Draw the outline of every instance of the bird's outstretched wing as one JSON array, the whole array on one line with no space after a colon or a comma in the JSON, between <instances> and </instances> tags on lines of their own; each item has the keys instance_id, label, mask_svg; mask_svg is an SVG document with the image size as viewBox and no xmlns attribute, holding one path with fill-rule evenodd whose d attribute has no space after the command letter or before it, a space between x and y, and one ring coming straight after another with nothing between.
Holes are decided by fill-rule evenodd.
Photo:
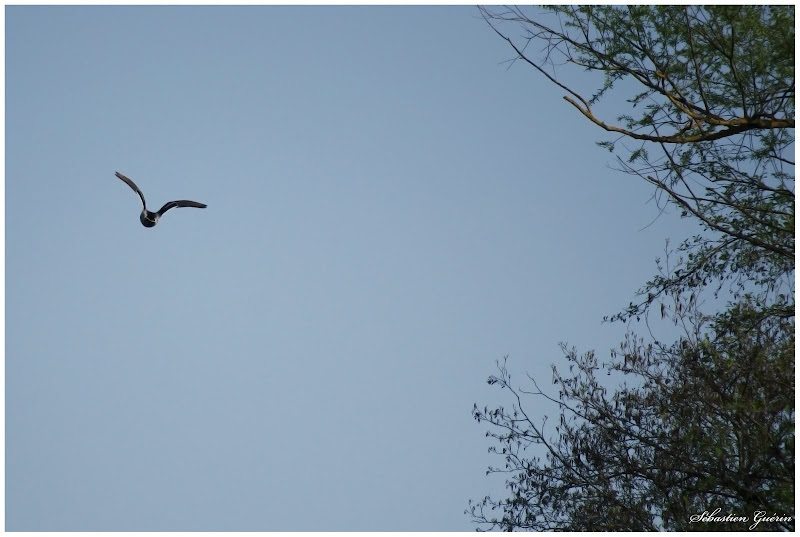
<instances>
[{"instance_id":1,"label":"bird's outstretched wing","mask_svg":"<svg viewBox=\"0 0 800 537\"><path fill-rule=\"evenodd\" d=\"M134 182L119 172L115 172L116 176L130 186L139 196L142 202L143 208L147 208L143 194Z\"/></svg>"},{"instance_id":2,"label":"bird's outstretched wing","mask_svg":"<svg viewBox=\"0 0 800 537\"><path fill-rule=\"evenodd\" d=\"M205 208L208 206L205 204L188 200L178 200L167 202L158 212L159 216L163 215L167 210L178 207L186 207Z\"/></svg>"}]
</instances>

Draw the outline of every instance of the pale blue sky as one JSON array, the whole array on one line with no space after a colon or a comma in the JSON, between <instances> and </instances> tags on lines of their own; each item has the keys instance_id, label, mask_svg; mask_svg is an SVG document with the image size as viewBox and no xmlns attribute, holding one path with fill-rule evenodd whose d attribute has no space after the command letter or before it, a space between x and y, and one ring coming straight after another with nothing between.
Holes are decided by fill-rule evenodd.
<instances>
[{"instance_id":1,"label":"pale blue sky","mask_svg":"<svg viewBox=\"0 0 800 537\"><path fill-rule=\"evenodd\" d=\"M603 351L619 342L625 327L601 324L602 316L622 309L655 270L653 261L678 226L673 215L640 232L656 215L648 187L607 167L613 157L593 143L605 138L530 68L501 64L513 54L470 7L6 7L6 529L13 530L471 530L466 501L502 490L501 479L485 476L486 465L499 462L487 454L486 428L471 419L472 404L500 404L504 395L484 382L506 353L512 370L550 380L550 363L563 364L558 341ZM139 198L113 175L117 169L137 182L154 210L169 199L195 199L208 209L173 209L151 230L139 225Z\"/></svg>"}]
</instances>

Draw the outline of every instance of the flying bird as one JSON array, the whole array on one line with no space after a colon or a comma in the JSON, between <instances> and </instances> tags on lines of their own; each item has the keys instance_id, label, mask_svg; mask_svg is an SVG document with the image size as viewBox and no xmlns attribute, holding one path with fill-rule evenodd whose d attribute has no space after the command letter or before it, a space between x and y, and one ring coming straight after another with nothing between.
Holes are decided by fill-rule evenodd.
<instances>
[{"instance_id":1,"label":"flying bird","mask_svg":"<svg viewBox=\"0 0 800 537\"><path fill-rule=\"evenodd\" d=\"M145 199L142 192L133 181L119 172L115 172L115 175L133 189L139 196L143 205L143 209L140 216L140 220L143 226L148 227L152 227L156 225L160 217L168 210L177 207L185 207L206 208L207 204L186 200L181 200L171 201L164 204L158 212L152 212L147 209Z\"/></svg>"}]
</instances>

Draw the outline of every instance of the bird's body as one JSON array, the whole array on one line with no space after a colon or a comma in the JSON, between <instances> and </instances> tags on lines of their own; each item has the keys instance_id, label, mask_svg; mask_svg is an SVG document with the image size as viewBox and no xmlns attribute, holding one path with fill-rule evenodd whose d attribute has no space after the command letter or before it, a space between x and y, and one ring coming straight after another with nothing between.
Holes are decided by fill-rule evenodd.
<instances>
[{"instance_id":1,"label":"bird's body","mask_svg":"<svg viewBox=\"0 0 800 537\"><path fill-rule=\"evenodd\" d=\"M167 211L172 208L179 207L185 207L206 208L207 204L186 200L179 200L167 202L158 212L149 211L146 207L145 199L142 192L132 180L117 171L115 175L129 186L136 192L142 201L143 209L140 216L140 220L143 226L148 227L154 227L157 223L160 217Z\"/></svg>"}]
</instances>

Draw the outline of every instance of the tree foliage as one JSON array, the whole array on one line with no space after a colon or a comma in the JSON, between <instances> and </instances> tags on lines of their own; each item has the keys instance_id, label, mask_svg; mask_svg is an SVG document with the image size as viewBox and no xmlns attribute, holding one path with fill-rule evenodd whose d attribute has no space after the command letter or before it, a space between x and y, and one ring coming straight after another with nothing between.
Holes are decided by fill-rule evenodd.
<instances>
[{"instance_id":1,"label":"tree foliage","mask_svg":"<svg viewBox=\"0 0 800 537\"><path fill-rule=\"evenodd\" d=\"M632 334L601 364L593 352L580 354L563 346L571 375L552 370L557 396L547 395L531 377L532 391L513 387L504 361L489 382L511 391L513 408L473 409L476 420L488 422L505 465L488 472L505 472L509 499L472 501L468 511L479 524L506 529L615 530L742 530L752 524L756 511L782 519L761 521L759 529L794 529L794 8L790 6L556 6L537 20L518 8L480 9L487 22L514 49L516 56L568 93L563 98L614 138L599 143L615 154L620 169L653 185L660 212L671 206L700 223L702 232L687 239L658 264L659 273L638 291L638 300L609 320L648 320L652 310L681 327L681 336L670 344ZM593 94L584 95L559 81L556 70L572 65L604 76ZM632 88L626 99L629 112L611 121L595 114L601 100ZM533 418L522 401L532 397L551 403L560 417L546 435L547 418ZM726 306L713 314L702 313L700 296L707 291L728 301ZM731 513L749 517L748 525L739 520L692 520L692 515L718 509L720 518ZM597 379L599 369L624 380L613 393ZM516 40L503 33L510 22L524 33ZM544 451L541 459L527 454L534 444ZM540 58L528 51L539 45Z\"/></svg>"}]
</instances>

